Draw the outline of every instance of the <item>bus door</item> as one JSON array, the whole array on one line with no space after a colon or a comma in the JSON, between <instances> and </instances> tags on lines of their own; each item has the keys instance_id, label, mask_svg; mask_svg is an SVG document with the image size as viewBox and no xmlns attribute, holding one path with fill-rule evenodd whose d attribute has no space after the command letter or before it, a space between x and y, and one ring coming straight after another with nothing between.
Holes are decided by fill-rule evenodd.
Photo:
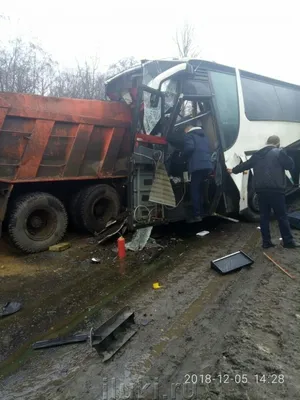
<instances>
[{"instance_id":1,"label":"bus door","mask_svg":"<svg viewBox=\"0 0 300 400\"><path fill-rule=\"evenodd\" d=\"M204 198L205 198L205 211L206 215L211 215L216 211L223 192L223 183L224 161L221 143L220 142L214 114L214 108L212 100L212 96L209 92L202 95L193 95L182 93L179 97L167 125L165 132L168 142L175 145L175 149L169 148L168 158L171 159L169 166L171 175L175 173L179 178L184 177L173 187L185 185L185 188L180 190L185 193L184 199L175 199L181 203L174 209L168 208L164 216L170 220L182 220L191 218L193 210L189 193L190 177L188 173L187 163L178 167L177 162L176 146L180 148L180 144L183 140L184 128L187 122L196 122L196 124L200 122L209 140L214 168L213 172L206 182ZM173 164L177 171L173 170ZM172 164L172 157L174 160Z\"/></svg>"},{"instance_id":2,"label":"bus door","mask_svg":"<svg viewBox=\"0 0 300 400\"><path fill-rule=\"evenodd\" d=\"M182 142L184 125L188 119L200 119L209 139L214 162L214 169L213 174L208 180L206 188L206 214L210 215L215 212L221 199L223 190L224 160L222 148L217 127L211 90L208 82L202 82L196 79L188 63L180 63L156 75L152 74L150 81L149 74L145 73L146 83L139 88L136 112L133 124L137 134L134 139L129 188L130 221L133 226L150 225L158 223L191 219L192 208L189 188L190 182L186 163L177 157ZM148 70L153 71L152 64ZM155 203L152 198L158 199Z\"/></svg>"}]
</instances>

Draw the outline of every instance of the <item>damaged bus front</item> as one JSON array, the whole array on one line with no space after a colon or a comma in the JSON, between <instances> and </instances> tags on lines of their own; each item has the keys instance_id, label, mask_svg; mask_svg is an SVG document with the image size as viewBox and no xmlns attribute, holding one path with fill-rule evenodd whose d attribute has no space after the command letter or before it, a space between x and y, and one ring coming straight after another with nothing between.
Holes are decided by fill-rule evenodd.
<instances>
[{"instance_id":1,"label":"damaged bus front","mask_svg":"<svg viewBox=\"0 0 300 400\"><path fill-rule=\"evenodd\" d=\"M190 195L190 178L187 168L187 164L180 156L180 151L183 147L184 124L191 120L200 121L209 139L210 148L214 163L214 171L205 183L205 207L206 215L212 215L220 206L220 211L224 213L223 188L223 178L225 170L225 165L212 90L208 74L207 66L203 65L201 61L195 62L169 61L168 60L144 62L141 66L119 75L108 81L106 86L108 98L125 101L131 105L133 111L132 142L132 155L128 186L128 208L130 212L130 226L135 227L190 219L192 215L192 205ZM176 144L174 148L170 143Z\"/></svg>"}]
</instances>

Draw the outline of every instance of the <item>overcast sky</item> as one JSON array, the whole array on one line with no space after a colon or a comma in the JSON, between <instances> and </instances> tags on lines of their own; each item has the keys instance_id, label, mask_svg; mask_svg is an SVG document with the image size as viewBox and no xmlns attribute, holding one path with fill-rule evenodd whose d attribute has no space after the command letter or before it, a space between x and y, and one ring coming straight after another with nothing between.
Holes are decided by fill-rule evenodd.
<instances>
[{"instance_id":1,"label":"overcast sky","mask_svg":"<svg viewBox=\"0 0 300 400\"><path fill-rule=\"evenodd\" d=\"M104 68L121 57L133 56L138 59L149 58L164 58L176 56L176 49L173 40L177 28L186 20L195 26L195 40L200 49L202 58L237 67L268 76L300 84L299 25L299 11L291 0L286 0L277 5L273 1L265 0L240 1L224 0L184 0L156 0L149 1L133 0L52 0L48 2L44 0L1 0L0 5L0 14L10 18L9 22L0 19L0 40L5 43L8 39L18 35L31 39L37 39L46 51L50 52L63 67L75 65L76 60L81 61L98 55Z\"/></svg>"}]
</instances>

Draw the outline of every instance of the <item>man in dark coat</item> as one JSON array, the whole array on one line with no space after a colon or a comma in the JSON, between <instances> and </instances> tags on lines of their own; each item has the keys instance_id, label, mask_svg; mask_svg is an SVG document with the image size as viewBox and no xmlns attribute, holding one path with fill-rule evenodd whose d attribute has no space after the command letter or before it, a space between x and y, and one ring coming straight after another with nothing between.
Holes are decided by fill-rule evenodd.
<instances>
[{"instance_id":1,"label":"man in dark coat","mask_svg":"<svg viewBox=\"0 0 300 400\"><path fill-rule=\"evenodd\" d=\"M280 140L278 136L274 135L267 140L267 145L263 148L255 153L250 159L245 162L240 164L227 172L237 174L253 168L254 172L254 185L258 197L260 213L260 224L263 243L263 248L275 247L271 240L270 227L270 221L271 209L273 209L277 220L283 241L283 246L287 248L293 248L300 247L300 244L295 242L292 234L287 215L285 198L286 182L285 170L293 170L294 166L294 162L280 146Z\"/></svg>"},{"instance_id":2,"label":"man in dark coat","mask_svg":"<svg viewBox=\"0 0 300 400\"><path fill-rule=\"evenodd\" d=\"M183 155L188 159L188 169L191 176L191 196L193 205L194 219L188 222L200 222L204 214L204 183L207 178L213 169L211 158L211 153L208 139L202 127L195 127L189 123L185 128Z\"/></svg>"}]
</instances>

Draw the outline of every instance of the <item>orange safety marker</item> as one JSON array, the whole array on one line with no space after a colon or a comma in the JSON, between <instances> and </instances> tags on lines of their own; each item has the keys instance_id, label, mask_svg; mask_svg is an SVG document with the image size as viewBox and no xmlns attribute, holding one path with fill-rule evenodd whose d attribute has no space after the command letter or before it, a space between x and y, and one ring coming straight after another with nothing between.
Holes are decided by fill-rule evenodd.
<instances>
[{"instance_id":1,"label":"orange safety marker","mask_svg":"<svg viewBox=\"0 0 300 400\"><path fill-rule=\"evenodd\" d=\"M126 255L125 240L123 236L120 236L118 239L117 243L118 249L118 257L121 259L125 258Z\"/></svg>"}]
</instances>

